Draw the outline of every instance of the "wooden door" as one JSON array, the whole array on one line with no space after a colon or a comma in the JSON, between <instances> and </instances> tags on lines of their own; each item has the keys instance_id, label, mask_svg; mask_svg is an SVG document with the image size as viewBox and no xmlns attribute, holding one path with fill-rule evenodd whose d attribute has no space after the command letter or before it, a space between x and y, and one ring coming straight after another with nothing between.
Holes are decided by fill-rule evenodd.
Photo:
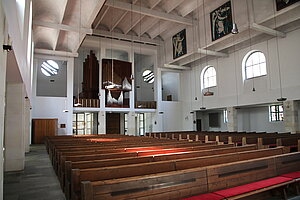
<instances>
[{"instance_id":1,"label":"wooden door","mask_svg":"<svg viewBox=\"0 0 300 200\"><path fill-rule=\"evenodd\" d=\"M106 134L121 134L120 131L120 113L107 113L106 116Z\"/></svg>"},{"instance_id":2,"label":"wooden door","mask_svg":"<svg viewBox=\"0 0 300 200\"><path fill-rule=\"evenodd\" d=\"M44 137L47 136L53 136L57 135L57 131L58 119L33 119L32 122L32 143L35 144L43 144L44 142Z\"/></svg>"}]
</instances>

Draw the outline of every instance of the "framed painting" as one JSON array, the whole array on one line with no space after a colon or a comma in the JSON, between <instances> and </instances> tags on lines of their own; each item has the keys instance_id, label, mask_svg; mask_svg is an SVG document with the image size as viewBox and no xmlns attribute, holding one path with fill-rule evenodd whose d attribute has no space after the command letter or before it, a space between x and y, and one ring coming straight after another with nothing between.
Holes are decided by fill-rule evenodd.
<instances>
[{"instance_id":1,"label":"framed painting","mask_svg":"<svg viewBox=\"0 0 300 200\"><path fill-rule=\"evenodd\" d=\"M173 53L173 59L175 59L187 53L186 40L186 29L183 29L183 30L179 32L172 37Z\"/></svg>"},{"instance_id":2,"label":"framed painting","mask_svg":"<svg viewBox=\"0 0 300 200\"><path fill-rule=\"evenodd\" d=\"M276 0L276 7L277 11L278 11L291 5L295 3L300 1L300 0Z\"/></svg>"},{"instance_id":3,"label":"framed painting","mask_svg":"<svg viewBox=\"0 0 300 200\"><path fill-rule=\"evenodd\" d=\"M212 41L214 41L230 33L231 33L232 27L232 17L231 2L229 1L227 2L210 13L211 27Z\"/></svg>"}]
</instances>

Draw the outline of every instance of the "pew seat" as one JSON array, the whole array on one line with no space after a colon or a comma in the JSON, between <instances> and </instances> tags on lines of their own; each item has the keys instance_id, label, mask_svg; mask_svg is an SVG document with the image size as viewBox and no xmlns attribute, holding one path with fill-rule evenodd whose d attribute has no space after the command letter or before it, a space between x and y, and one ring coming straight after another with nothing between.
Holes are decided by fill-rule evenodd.
<instances>
[{"instance_id":1,"label":"pew seat","mask_svg":"<svg viewBox=\"0 0 300 200\"><path fill-rule=\"evenodd\" d=\"M300 171L296 171L298 172L287 173L289 174L284 174L280 176L267 179L247 184L239 186L221 190L210 193L208 193L191 197L182 199L183 200L212 200L233 199L237 199L256 194L277 188L294 183L298 181L300 181Z\"/></svg>"}]
</instances>

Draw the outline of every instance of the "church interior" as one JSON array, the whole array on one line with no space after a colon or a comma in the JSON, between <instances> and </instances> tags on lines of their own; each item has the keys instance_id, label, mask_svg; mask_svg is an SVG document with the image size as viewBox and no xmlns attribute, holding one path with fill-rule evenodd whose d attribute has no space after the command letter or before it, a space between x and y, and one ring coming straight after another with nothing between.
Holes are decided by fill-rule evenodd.
<instances>
[{"instance_id":1,"label":"church interior","mask_svg":"<svg viewBox=\"0 0 300 200\"><path fill-rule=\"evenodd\" d=\"M0 199L9 200L92 200L115 199L153 200L157 199L178 200L264 199L268 200L287 199L293 200L300 199L300 65L300 0L92 0L0 0L0 39L2 46L0 59Z\"/></svg>"}]
</instances>

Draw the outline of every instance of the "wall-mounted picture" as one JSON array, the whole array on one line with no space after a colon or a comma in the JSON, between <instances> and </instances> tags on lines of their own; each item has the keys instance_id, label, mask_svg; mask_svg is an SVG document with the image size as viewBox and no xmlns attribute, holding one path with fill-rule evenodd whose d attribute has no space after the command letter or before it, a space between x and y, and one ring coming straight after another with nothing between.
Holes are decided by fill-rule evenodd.
<instances>
[{"instance_id":1,"label":"wall-mounted picture","mask_svg":"<svg viewBox=\"0 0 300 200\"><path fill-rule=\"evenodd\" d=\"M299 2L300 0L276 0L276 5L277 11L278 11L291 5L295 3L295 2Z\"/></svg>"},{"instance_id":2,"label":"wall-mounted picture","mask_svg":"<svg viewBox=\"0 0 300 200\"><path fill-rule=\"evenodd\" d=\"M187 53L186 40L186 29L183 29L183 30L179 32L175 35L172 37L173 51L173 59L175 59Z\"/></svg>"},{"instance_id":3,"label":"wall-mounted picture","mask_svg":"<svg viewBox=\"0 0 300 200\"><path fill-rule=\"evenodd\" d=\"M211 25L212 42L213 41L214 41L230 33L231 33L232 27L232 17L231 2L229 1L216 9L210 13Z\"/></svg>"}]
</instances>

